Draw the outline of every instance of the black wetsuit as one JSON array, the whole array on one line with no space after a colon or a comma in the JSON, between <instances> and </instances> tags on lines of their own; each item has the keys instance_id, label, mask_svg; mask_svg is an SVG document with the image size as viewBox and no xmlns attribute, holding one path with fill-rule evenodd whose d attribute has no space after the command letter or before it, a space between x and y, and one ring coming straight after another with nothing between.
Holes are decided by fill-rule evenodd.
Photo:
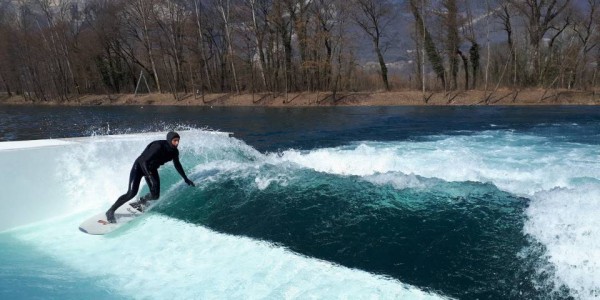
<instances>
[{"instance_id":1,"label":"black wetsuit","mask_svg":"<svg viewBox=\"0 0 600 300\"><path fill-rule=\"evenodd\" d=\"M140 202L144 203L149 200L155 200L159 198L160 188L160 180L158 174L158 168L167 162L173 160L175 168L188 185L193 185L186 175L179 160L179 152L177 148L171 144L171 140L179 135L175 133L169 133L166 140L159 140L151 142L142 153L135 161L130 172L128 189L127 193L121 195L118 199L107 212L107 218L111 221L112 214L122 205L136 196L138 192L141 179L144 176L151 192L140 198Z\"/></svg>"}]
</instances>

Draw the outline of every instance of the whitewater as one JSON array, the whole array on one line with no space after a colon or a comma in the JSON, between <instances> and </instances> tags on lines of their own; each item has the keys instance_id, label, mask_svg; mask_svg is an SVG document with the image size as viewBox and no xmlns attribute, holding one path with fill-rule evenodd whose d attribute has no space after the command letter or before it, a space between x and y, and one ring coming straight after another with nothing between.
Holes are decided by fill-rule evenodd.
<instances>
[{"instance_id":1,"label":"whitewater","mask_svg":"<svg viewBox=\"0 0 600 300\"><path fill-rule=\"evenodd\" d=\"M78 224L90 215L107 209L125 189L131 163L150 140L164 139L164 132L97 136L77 138L0 142L0 191L0 242L17 250L5 248L1 262L5 267L0 274L0 295L10 296L55 295L75 298L97 295L116 298L161 299L414 299L472 298L478 295L517 299L524 289L529 298L558 298L595 299L600 298L600 150L596 144L507 129L432 135L419 139L393 141L356 140L340 146L261 152L229 133L195 129L181 131L181 163L197 188L187 188L170 163L161 168L161 199L155 210L108 236L90 236L77 231ZM522 289L509 282L496 293L493 282L481 283L487 290L478 289L471 266L493 267L508 274L501 264L523 263L527 265L526 275L513 282L528 281ZM463 249L479 262L462 262L458 256L448 265L431 261L426 273L420 273L409 259L400 259L392 266L376 256L393 255L403 248L408 258L423 258L421 242L435 248L427 250L431 257L442 260L454 249ZM49 268L57 269L49 275L32 263L28 265L20 255L51 261ZM459 221L470 215L484 229L476 234ZM428 222L416 236L410 237L409 222ZM444 282L445 275L464 285L454 289ZM507 252L498 262L486 264L494 255ZM487 242L460 239L471 236L485 237ZM440 234L438 241L427 241L427 234ZM70 284L79 284L83 290L65 288ZM515 235L505 240L497 232ZM382 228L405 228L382 233ZM445 244L457 246L442 253ZM444 223L444 216L454 219L452 223ZM408 223L395 223L404 216ZM25 263L25 271L16 266ZM418 241L402 244L402 240Z\"/></svg>"}]
</instances>

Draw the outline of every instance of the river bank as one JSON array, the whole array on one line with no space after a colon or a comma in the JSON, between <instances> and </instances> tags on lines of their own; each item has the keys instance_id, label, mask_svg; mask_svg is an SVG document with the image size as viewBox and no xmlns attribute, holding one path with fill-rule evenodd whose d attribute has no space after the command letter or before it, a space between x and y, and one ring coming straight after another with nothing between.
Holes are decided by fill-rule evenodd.
<instances>
[{"instance_id":1,"label":"river bank","mask_svg":"<svg viewBox=\"0 0 600 300\"><path fill-rule=\"evenodd\" d=\"M600 104L600 95L591 91L559 90L529 89L521 90L500 89L495 91L471 90L467 91L439 92L428 92L424 94L420 91L413 90L382 92L342 92L335 94L327 92L282 93L278 94L270 93L217 93L201 95L187 94L180 94L176 97L172 94L144 94L140 95L128 94L94 95L84 95L64 101L59 100L35 101L19 96L0 96L0 104L25 105L63 105L86 106L135 105L213 106L257 106L280 107L335 106L391 106L414 105L596 105Z\"/></svg>"}]
</instances>

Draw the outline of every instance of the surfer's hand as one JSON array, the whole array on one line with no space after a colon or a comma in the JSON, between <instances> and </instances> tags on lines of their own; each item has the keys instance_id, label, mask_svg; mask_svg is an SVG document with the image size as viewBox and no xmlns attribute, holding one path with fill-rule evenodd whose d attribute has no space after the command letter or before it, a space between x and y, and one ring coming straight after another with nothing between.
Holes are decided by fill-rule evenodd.
<instances>
[{"instance_id":1,"label":"surfer's hand","mask_svg":"<svg viewBox=\"0 0 600 300\"><path fill-rule=\"evenodd\" d=\"M186 177L185 182L186 184L190 186L195 187L195 185L192 181L187 178Z\"/></svg>"}]
</instances>

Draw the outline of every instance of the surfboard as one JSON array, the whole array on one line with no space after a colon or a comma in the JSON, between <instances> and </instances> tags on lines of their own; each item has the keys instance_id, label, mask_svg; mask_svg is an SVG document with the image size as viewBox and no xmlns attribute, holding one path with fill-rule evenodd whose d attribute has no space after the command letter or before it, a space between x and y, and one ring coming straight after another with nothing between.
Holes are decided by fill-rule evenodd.
<instances>
[{"instance_id":1,"label":"surfboard","mask_svg":"<svg viewBox=\"0 0 600 300\"><path fill-rule=\"evenodd\" d=\"M106 218L105 212L97 214L87 219L79 225L79 230L85 233L95 235L103 235L111 232L140 216L145 213L139 211L132 207L129 203L125 203L125 204L118 208L115 212L116 223L109 223Z\"/></svg>"}]
</instances>

